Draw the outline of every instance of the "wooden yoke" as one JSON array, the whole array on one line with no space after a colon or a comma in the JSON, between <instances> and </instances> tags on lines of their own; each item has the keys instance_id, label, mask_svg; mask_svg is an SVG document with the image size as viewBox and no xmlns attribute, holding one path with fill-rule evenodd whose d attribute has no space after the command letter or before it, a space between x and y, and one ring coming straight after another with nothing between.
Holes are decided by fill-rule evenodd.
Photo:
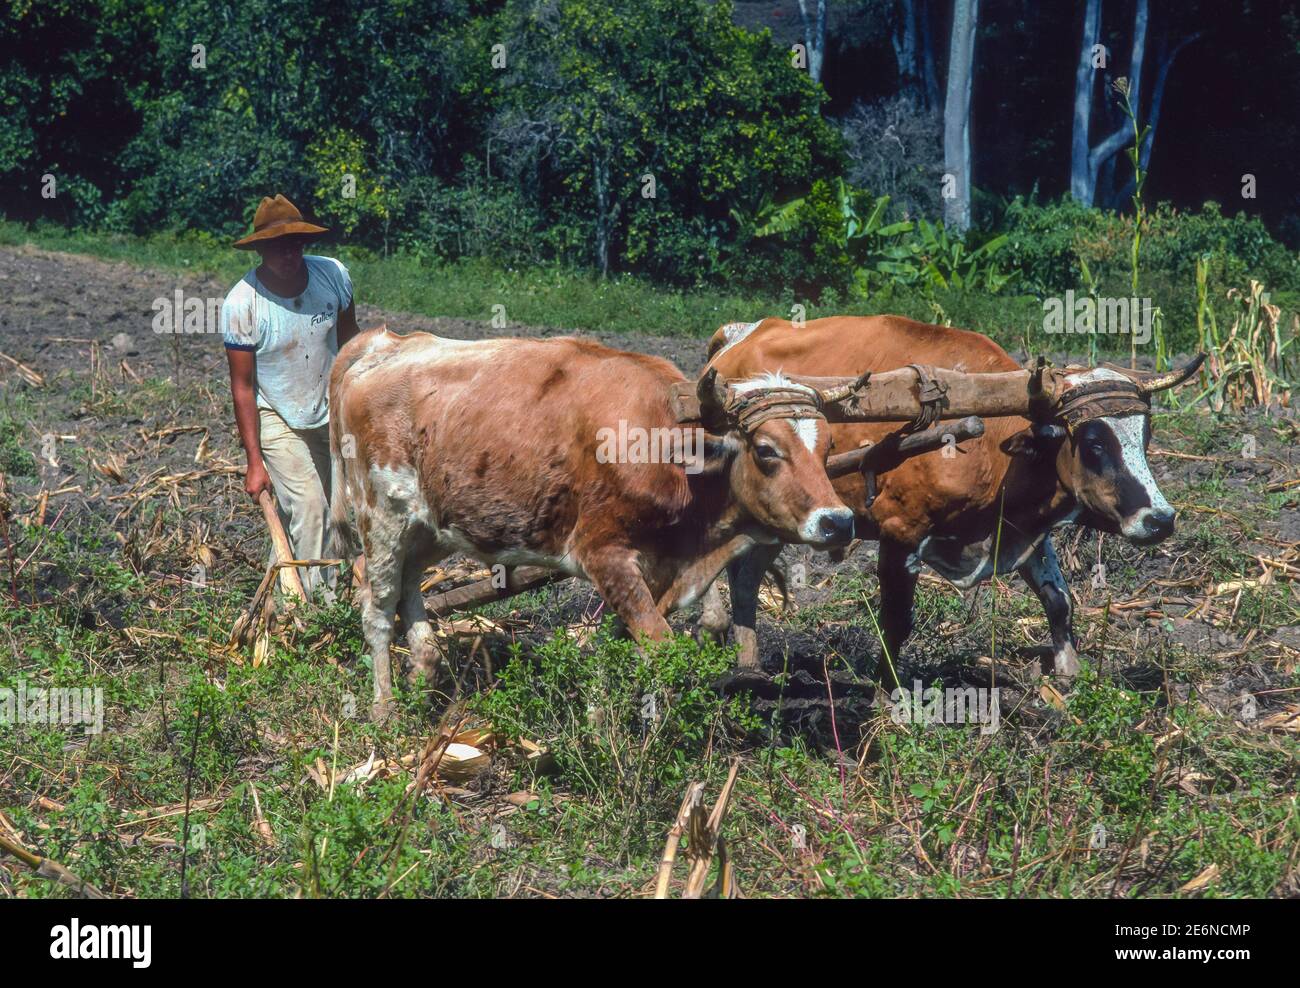
<instances>
[{"instance_id":1,"label":"wooden yoke","mask_svg":"<svg viewBox=\"0 0 1300 988\"><path fill-rule=\"evenodd\" d=\"M909 366L853 378L788 376L791 382L811 387L817 392L823 413L829 422L917 422L927 426L938 420L963 419L969 416L1029 416L1035 401L1054 402L1062 388L1058 370L972 373L942 368ZM695 381L672 384L668 397L676 419L682 423L699 421L700 407ZM1040 374L1041 389L1035 399L1035 374Z\"/></svg>"},{"instance_id":2,"label":"wooden yoke","mask_svg":"<svg viewBox=\"0 0 1300 988\"><path fill-rule=\"evenodd\" d=\"M861 384L845 378L791 377L791 381L813 387L822 395L824 412L830 422L913 421L922 417L927 405L937 403L937 419L960 419L973 415L984 417L1016 415L1026 416L1030 413L1032 372L1028 370L988 373L970 373L935 367L925 369L933 382L924 400L921 394L921 375L912 366L872 374Z\"/></svg>"}]
</instances>

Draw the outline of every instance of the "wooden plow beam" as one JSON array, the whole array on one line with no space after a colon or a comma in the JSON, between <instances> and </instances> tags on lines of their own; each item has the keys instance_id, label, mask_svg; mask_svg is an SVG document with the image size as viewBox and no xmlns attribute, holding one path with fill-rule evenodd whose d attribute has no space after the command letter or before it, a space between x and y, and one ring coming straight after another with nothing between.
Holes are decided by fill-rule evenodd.
<instances>
[{"instance_id":1,"label":"wooden plow beam","mask_svg":"<svg viewBox=\"0 0 1300 988\"><path fill-rule=\"evenodd\" d=\"M835 479L856 471L882 472L895 466L904 459L940 448L950 440L960 442L982 436L986 428L981 418L971 415L949 425L942 425L910 434L892 433L880 442L843 453L828 457L826 468L828 476Z\"/></svg>"},{"instance_id":2,"label":"wooden plow beam","mask_svg":"<svg viewBox=\"0 0 1300 988\"><path fill-rule=\"evenodd\" d=\"M431 596L425 600L426 608L432 617L442 617L455 611L478 606L544 586L566 578L567 574L535 566L506 568L505 587L498 587L495 578L487 578Z\"/></svg>"}]
</instances>

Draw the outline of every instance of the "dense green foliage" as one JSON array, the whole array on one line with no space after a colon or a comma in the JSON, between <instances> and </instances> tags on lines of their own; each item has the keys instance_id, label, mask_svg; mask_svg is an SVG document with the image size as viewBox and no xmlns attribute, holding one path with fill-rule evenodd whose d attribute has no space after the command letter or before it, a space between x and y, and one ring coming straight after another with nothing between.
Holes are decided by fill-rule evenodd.
<instances>
[{"instance_id":1,"label":"dense green foliage","mask_svg":"<svg viewBox=\"0 0 1300 988\"><path fill-rule=\"evenodd\" d=\"M1131 216L978 192L978 228L961 241L921 214L916 186L934 183L928 149L873 170L862 161L882 139L861 114L830 118L827 93L793 65L783 41L735 25L730 3L491 0L381 0L325 4L303 0L95 0L11 1L0 12L0 174L10 192L3 209L15 220L43 218L109 233L196 232L221 244L246 230L260 196L281 190L351 244L439 264L482 258L498 266L560 265L577 270L631 273L677 287L730 284L833 307L870 299L902 309L912 297L927 307L942 293L1056 295L1094 279L1100 290L1118 290L1132 231ZM1253 276L1275 291L1300 290L1295 254L1275 241L1259 218L1227 217L1211 203L1198 211L1151 207L1144 224L1143 283L1164 311L1172 339L1187 331L1196 258L1211 255L1211 288L1241 287ZM907 141L929 147L933 118L907 118ZM991 46L1012 28L993 20Z\"/></svg>"},{"instance_id":2,"label":"dense green foliage","mask_svg":"<svg viewBox=\"0 0 1300 988\"><path fill-rule=\"evenodd\" d=\"M7 10L2 26L12 47L35 32L45 50L65 50L67 59L18 62L3 77L4 104L24 108L0 133L0 173L18 189L13 216L47 215L124 232L195 229L230 238L246 229L259 196L281 190L354 242L444 258L485 256L514 261L550 259L639 271L679 282L719 272L732 238L732 211L749 212L773 190L793 191L841 166L839 133L818 114L823 95L770 40L733 26L728 5L681 4L665 0L614 6L593 0L506 4L381 2L325 5L298 0L234 0L215 9L207 0L182 0L163 9L141 0L101 0L95 4ZM106 85L116 63L114 45L129 50L137 83ZM99 127L72 126L72 137L56 124L71 103ZM115 141L99 149L83 135L116 124ZM41 199L41 175L52 173L62 189L53 199Z\"/></svg>"}]
</instances>

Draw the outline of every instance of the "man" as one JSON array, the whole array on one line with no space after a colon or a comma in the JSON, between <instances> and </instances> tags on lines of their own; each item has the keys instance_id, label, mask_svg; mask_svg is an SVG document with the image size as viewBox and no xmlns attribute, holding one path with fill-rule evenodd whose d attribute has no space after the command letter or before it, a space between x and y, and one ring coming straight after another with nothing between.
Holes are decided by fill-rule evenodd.
<instances>
[{"instance_id":1,"label":"man","mask_svg":"<svg viewBox=\"0 0 1300 988\"><path fill-rule=\"evenodd\" d=\"M246 274L227 295L221 311L221 325L228 362L236 422L247 460L244 489L255 501L264 489L276 494L279 512L296 559L323 558L328 510L330 479L328 385L331 366L340 347L358 333L352 284L346 267L334 258L303 254L305 244L329 231L305 221L297 208L282 195L263 198L255 213L253 233L234 243L236 249L257 251L262 262ZM326 578L313 566L302 571L304 589L310 594Z\"/></svg>"}]
</instances>

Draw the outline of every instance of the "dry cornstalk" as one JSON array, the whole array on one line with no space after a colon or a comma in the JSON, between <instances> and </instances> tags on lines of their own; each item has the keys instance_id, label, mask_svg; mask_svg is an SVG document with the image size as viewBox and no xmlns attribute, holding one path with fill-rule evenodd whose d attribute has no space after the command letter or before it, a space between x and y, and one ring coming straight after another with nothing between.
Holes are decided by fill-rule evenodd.
<instances>
[{"instance_id":1,"label":"dry cornstalk","mask_svg":"<svg viewBox=\"0 0 1300 988\"><path fill-rule=\"evenodd\" d=\"M660 864L656 886L655 899L666 899L672 872L683 833L689 834L690 840L686 852L690 865L682 898L695 899L704 896L704 884L715 856L719 863L719 878L707 895L711 898L737 898L740 894L735 882L734 872L721 831L732 795L739 768L739 759L732 759L727 779L716 802L706 817L703 804L704 782L694 782L689 785L669 835Z\"/></svg>"},{"instance_id":2,"label":"dry cornstalk","mask_svg":"<svg viewBox=\"0 0 1300 988\"><path fill-rule=\"evenodd\" d=\"M661 859L655 894L655 899L666 899L672 872L681 838L685 832L692 814L702 801L704 782L693 782L688 785L683 801L669 833L664 853Z\"/></svg>"},{"instance_id":3,"label":"dry cornstalk","mask_svg":"<svg viewBox=\"0 0 1300 988\"><path fill-rule=\"evenodd\" d=\"M342 563L342 559L311 559L307 560L287 559L269 565L255 593L248 606L235 622L230 633L228 644L238 646L245 644L249 639L255 637L260 627L273 611L269 588L277 573L284 569L308 566L336 566Z\"/></svg>"},{"instance_id":4,"label":"dry cornstalk","mask_svg":"<svg viewBox=\"0 0 1300 988\"><path fill-rule=\"evenodd\" d=\"M84 898L108 900L109 896L94 886L78 877L61 864L50 859L36 855L0 833L0 849L24 862L38 876L68 887Z\"/></svg>"},{"instance_id":5,"label":"dry cornstalk","mask_svg":"<svg viewBox=\"0 0 1300 988\"><path fill-rule=\"evenodd\" d=\"M0 352L0 358L12 365L20 377L30 385L37 387L43 386L44 380L42 376L32 368L5 353Z\"/></svg>"}]
</instances>

